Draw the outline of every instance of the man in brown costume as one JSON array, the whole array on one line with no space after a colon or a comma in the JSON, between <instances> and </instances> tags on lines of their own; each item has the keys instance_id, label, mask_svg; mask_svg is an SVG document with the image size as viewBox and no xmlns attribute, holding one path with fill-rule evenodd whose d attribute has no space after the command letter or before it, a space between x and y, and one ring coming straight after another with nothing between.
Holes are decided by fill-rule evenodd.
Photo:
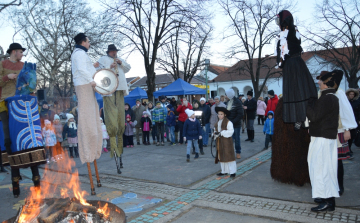
<instances>
[{"instance_id":1,"label":"man in brown costume","mask_svg":"<svg viewBox=\"0 0 360 223\"><path fill-rule=\"evenodd\" d=\"M235 177L236 173L236 165L234 148L232 136L234 132L233 124L226 116L230 114L230 113L226 108L222 107L216 107L215 110L218 114L219 121L215 124L214 129L214 136L216 140L216 144L217 150L215 158L215 165L220 161L221 167L221 173L216 174L219 176L230 174L231 178Z\"/></svg>"}]
</instances>

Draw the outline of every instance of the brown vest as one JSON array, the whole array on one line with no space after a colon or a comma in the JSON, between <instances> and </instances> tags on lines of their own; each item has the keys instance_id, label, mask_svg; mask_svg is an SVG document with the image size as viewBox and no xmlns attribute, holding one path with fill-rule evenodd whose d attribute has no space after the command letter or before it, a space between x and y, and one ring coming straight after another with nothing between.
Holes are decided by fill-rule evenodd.
<instances>
[{"instance_id":1,"label":"brown vest","mask_svg":"<svg viewBox=\"0 0 360 223\"><path fill-rule=\"evenodd\" d=\"M228 162L235 161L235 154L232 137L226 138L222 136L219 136L216 141L217 149L216 157L215 158L215 163L222 162ZM220 131L223 130L227 130L227 125L229 121L230 120L226 117L224 117L224 118L221 125L221 130L219 131L218 129L218 122L214 125L216 132L221 132Z\"/></svg>"}]
</instances>

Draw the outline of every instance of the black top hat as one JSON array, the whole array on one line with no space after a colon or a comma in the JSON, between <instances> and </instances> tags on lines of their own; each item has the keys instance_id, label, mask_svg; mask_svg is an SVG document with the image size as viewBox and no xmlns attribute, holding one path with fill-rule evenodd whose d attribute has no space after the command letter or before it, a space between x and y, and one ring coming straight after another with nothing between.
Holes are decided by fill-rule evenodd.
<instances>
[{"instance_id":1,"label":"black top hat","mask_svg":"<svg viewBox=\"0 0 360 223\"><path fill-rule=\"evenodd\" d=\"M11 45L10 43L9 50L8 48L7 52L9 55L13 49L14 50L20 49L24 51L26 50L26 49L22 47L19 43L12 43Z\"/></svg>"},{"instance_id":2,"label":"black top hat","mask_svg":"<svg viewBox=\"0 0 360 223\"><path fill-rule=\"evenodd\" d=\"M218 113L219 111L224 112L226 116L229 116L230 114L230 110L229 112L226 108L222 107L215 107L215 112Z\"/></svg>"},{"instance_id":3,"label":"black top hat","mask_svg":"<svg viewBox=\"0 0 360 223\"><path fill-rule=\"evenodd\" d=\"M108 44L108 48L107 53L111 51L119 51L114 44L110 44L109 46Z\"/></svg>"},{"instance_id":4,"label":"black top hat","mask_svg":"<svg viewBox=\"0 0 360 223\"><path fill-rule=\"evenodd\" d=\"M83 33L80 33L78 34L74 37L75 43L79 43L81 40L86 39L87 36Z\"/></svg>"}]
</instances>

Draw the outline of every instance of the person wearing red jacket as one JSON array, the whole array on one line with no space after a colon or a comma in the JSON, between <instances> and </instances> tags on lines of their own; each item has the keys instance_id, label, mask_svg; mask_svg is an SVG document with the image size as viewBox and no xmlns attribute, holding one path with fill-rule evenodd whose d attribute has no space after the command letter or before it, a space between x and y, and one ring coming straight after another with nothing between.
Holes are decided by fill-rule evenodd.
<instances>
[{"instance_id":1,"label":"person wearing red jacket","mask_svg":"<svg viewBox=\"0 0 360 223\"><path fill-rule=\"evenodd\" d=\"M186 98L183 98L182 100L182 104L181 104L178 106L176 111L179 113L178 122L180 134L180 137L179 144L183 144L183 127L185 122L188 118L187 114L185 112L186 109L188 109L192 110L193 108L191 104L191 103L188 102Z\"/></svg>"},{"instance_id":2,"label":"person wearing red jacket","mask_svg":"<svg viewBox=\"0 0 360 223\"><path fill-rule=\"evenodd\" d=\"M265 114L265 118L270 110L271 111L275 112L276 107L278 103L278 99L279 100L277 95L275 95L273 90L269 90L271 91L268 91L268 96L269 98Z\"/></svg>"}]
</instances>

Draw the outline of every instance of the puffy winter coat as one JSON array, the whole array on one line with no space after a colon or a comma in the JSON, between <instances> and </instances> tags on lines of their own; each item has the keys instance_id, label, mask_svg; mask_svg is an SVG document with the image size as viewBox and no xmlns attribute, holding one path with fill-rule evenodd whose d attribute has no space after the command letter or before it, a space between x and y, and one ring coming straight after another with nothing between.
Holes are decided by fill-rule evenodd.
<instances>
[{"instance_id":1,"label":"puffy winter coat","mask_svg":"<svg viewBox=\"0 0 360 223\"><path fill-rule=\"evenodd\" d=\"M200 138L198 137L202 135L202 129L199 121L197 118L194 123L188 119L187 119L184 124L183 129L183 136L186 137L186 140L196 140Z\"/></svg>"},{"instance_id":2,"label":"puffy winter coat","mask_svg":"<svg viewBox=\"0 0 360 223\"><path fill-rule=\"evenodd\" d=\"M273 115L272 119L267 118L264 125L263 130L264 133L269 135L273 135L274 133L274 112L272 111L268 111L270 112L268 113Z\"/></svg>"},{"instance_id":3,"label":"puffy winter coat","mask_svg":"<svg viewBox=\"0 0 360 223\"><path fill-rule=\"evenodd\" d=\"M135 115L135 119L137 122L137 123L135 127L138 128L142 128L141 123L141 119L144 111L146 111L145 107L142 105L141 104L138 108L135 104L132 108L133 112L134 110Z\"/></svg>"},{"instance_id":4,"label":"puffy winter coat","mask_svg":"<svg viewBox=\"0 0 360 223\"><path fill-rule=\"evenodd\" d=\"M191 102L190 104L189 101L187 106L179 105L177 109L178 114L179 112L179 116L178 120L182 122L185 122L187 119L188 118L186 113L185 112L186 109L188 109L192 110L193 108L191 104Z\"/></svg>"},{"instance_id":5,"label":"puffy winter coat","mask_svg":"<svg viewBox=\"0 0 360 223\"><path fill-rule=\"evenodd\" d=\"M176 126L176 116L174 112L174 109L172 108L171 107L170 111L167 112L166 123L166 125L170 127L172 126Z\"/></svg>"},{"instance_id":6,"label":"puffy winter coat","mask_svg":"<svg viewBox=\"0 0 360 223\"><path fill-rule=\"evenodd\" d=\"M199 108L202 110L203 114L202 112L202 125L205 126L205 124L206 124L210 123L210 119L211 113L210 106L205 104L203 105L202 106L200 102Z\"/></svg>"},{"instance_id":7,"label":"puffy winter coat","mask_svg":"<svg viewBox=\"0 0 360 223\"><path fill-rule=\"evenodd\" d=\"M244 110L242 106L243 105L241 101L236 97L235 97L226 103L229 103L233 100L232 106L230 110L228 109L230 112L228 119L233 123L233 127L236 128L240 128L241 126L241 121L244 115Z\"/></svg>"},{"instance_id":8,"label":"puffy winter coat","mask_svg":"<svg viewBox=\"0 0 360 223\"><path fill-rule=\"evenodd\" d=\"M265 115L265 112L267 107L264 101L260 100L258 100L257 103L257 115Z\"/></svg>"},{"instance_id":9,"label":"puffy winter coat","mask_svg":"<svg viewBox=\"0 0 360 223\"><path fill-rule=\"evenodd\" d=\"M246 100L243 105L247 107L246 111L247 117L247 119L251 119L249 120L255 119L257 107L257 104L254 98L250 99L252 100Z\"/></svg>"},{"instance_id":10,"label":"puffy winter coat","mask_svg":"<svg viewBox=\"0 0 360 223\"><path fill-rule=\"evenodd\" d=\"M274 97L269 99L268 100L267 108L266 109L265 116L267 116L268 112L271 111L275 112L276 107L278 103L278 99L279 100L277 95L274 95Z\"/></svg>"}]
</instances>

